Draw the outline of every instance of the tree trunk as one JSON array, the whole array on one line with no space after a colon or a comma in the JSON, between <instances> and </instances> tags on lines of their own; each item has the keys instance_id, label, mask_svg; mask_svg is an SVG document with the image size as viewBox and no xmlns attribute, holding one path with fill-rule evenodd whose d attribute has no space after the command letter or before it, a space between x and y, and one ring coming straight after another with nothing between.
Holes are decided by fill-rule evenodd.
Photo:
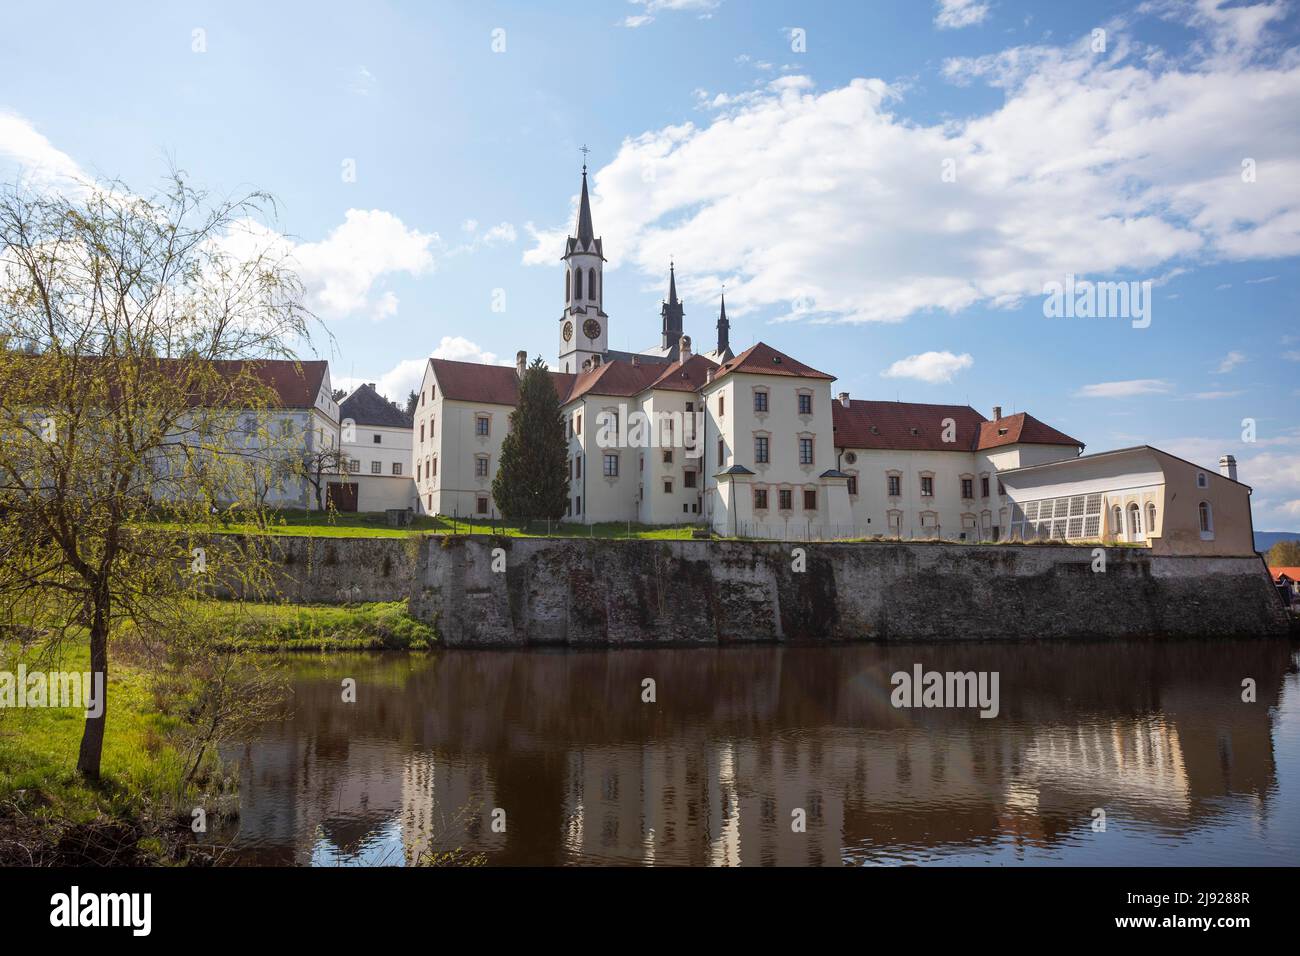
<instances>
[{"instance_id":1,"label":"tree trunk","mask_svg":"<svg viewBox=\"0 0 1300 956\"><path fill-rule=\"evenodd\" d=\"M98 782L100 778L100 769L107 712L108 675L107 641L109 621L109 601L107 593L97 593L94 599L94 608L90 633L90 664L93 684L95 674L102 674L102 691L103 699L100 703L98 716L87 716L80 747L77 766L78 772L89 781Z\"/></svg>"}]
</instances>

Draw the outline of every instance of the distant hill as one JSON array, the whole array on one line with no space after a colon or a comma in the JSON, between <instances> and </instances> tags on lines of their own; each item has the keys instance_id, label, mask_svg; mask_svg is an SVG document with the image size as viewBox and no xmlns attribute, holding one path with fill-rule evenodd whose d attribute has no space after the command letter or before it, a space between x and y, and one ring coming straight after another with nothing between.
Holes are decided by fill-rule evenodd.
<instances>
[{"instance_id":1,"label":"distant hill","mask_svg":"<svg viewBox=\"0 0 1300 956\"><path fill-rule=\"evenodd\" d=\"M1300 540L1300 531L1285 532L1281 531L1256 531L1254 535L1255 548L1258 552L1265 553L1276 543L1285 540Z\"/></svg>"}]
</instances>

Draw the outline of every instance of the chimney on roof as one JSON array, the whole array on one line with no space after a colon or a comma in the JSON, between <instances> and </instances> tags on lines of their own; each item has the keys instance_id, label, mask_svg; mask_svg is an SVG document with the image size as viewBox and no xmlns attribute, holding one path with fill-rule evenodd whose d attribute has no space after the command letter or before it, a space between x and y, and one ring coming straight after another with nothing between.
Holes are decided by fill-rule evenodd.
<instances>
[{"instance_id":1,"label":"chimney on roof","mask_svg":"<svg viewBox=\"0 0 1300 956\"><path fill-rule=\"evenodd\" d=\"M631 363L632 367L640 367L640 360L639 355L634 354L631 358Z\"/></svg>"},{"instance_id":2,"label":"chimney on roof","mask_svg":"<svg viewBox=\"0 0 1300 956\"><path fill-rule=\"evenodd\" d=\"M370 389L375 390L376 388L376 383L372 382L368 383L367 384L367 385Z\"/></svg>"},{"instance_id":3,"label":"chimney on roof","mask_svg":"<svg viewBox=\"0 0 1300 956\"><path fill-rule=\"evenodd\" d=\"M519 350L516 356L516 368L517 374L520 379L524 376L527 366L527 353L523 350Z\"/></svg>"},{"instance_id":4,"label":"chimney on roof","mask_svg":"<svg viewBox=\"0 0 1300 956\"><path fill-rule=\"evenodd\" d=\"M582 368L583 372L591 371L592 366L592 359L588 358L582 362Z\"/></svg>"},{"instance_id":5,"label":"chimney on roof","mask_svg":"<svg viewBox=\"0 0 1300 956\"><path fill-rule=\"evenodd\" d=\"M842 392L838 394L838 399L841 405L846 408L850 407L850 398L848 392Z\"/></svg>"},{"instance_id":6,"label":"chimney on roof","mask_svg":"<svg viewBox=\"0 0 1300 956\"><path fill-rule=\"evenodd\" d=\"M1219 470L1222 475L1232 480L1237 481L1237 462L1233 455L1229 454L1221 457L1219 461Z\"/></svg>"},{"instance_id":7,"label":"chimney on roof","mask_svg":"<svg viewBox=\"0 0 1300 956\"><path fill-rule=\"evenodd\" d=\"M679 340L679 358L683 363L691 357L691 338L687 335L682 335Z\"/></svg>"},{"instance_id":8,"label":"chimney on roof","mask_svg":"<svg viewBox=\"0 0 1300 956\"><path fill-rule=\"evenodd\" d=\"M992 416L995 421L1002 418L1002 406L994 406L992 412Z\"/></svg>"},{"instance_id":9,"label":"chimney on roof","mask_svg":"<svg viewBox=\"0 0 1300 956\"><path fill-rule=\"evenodd\" d=\"M706 370L706 383L711 383L714 378L715 370L712 366Z\"/></svg>"}]
</instances>

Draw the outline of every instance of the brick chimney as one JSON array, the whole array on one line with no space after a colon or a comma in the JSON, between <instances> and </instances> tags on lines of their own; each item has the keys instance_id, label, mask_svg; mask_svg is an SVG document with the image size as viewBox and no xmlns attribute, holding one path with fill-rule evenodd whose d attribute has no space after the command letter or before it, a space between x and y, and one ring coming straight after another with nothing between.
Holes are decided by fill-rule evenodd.
<instances>
[{"instance_id":1,"label":"brick chimney","mask_svg":"<svg viewBox=\"0 0 1300 956\"><path fill-rule=\"evenodd\" d=\"M1237 481L1237 461L1233 455L1228 454L1221 457L1219 461L1219 470L1222 475L1232 480Z\"/></svg>"},{"instance_id":2,"label":"brick chimney","mask_svg":"<svg viewBox=\"0 0 1300 956\"><path fill-rule=\"evenodd\" d=\"M848 408L850 407L850 397L848 392L841 392L838 396L838 400L843 407Z\"/></svg>"},{"instance_id":3,"label":"brick chimney","mask_svg":"<svg viewBox=\"0 0 1300 956\"><path fill-rule=\"evenodd\" d=\"M679 340L679 358L683 363L691 357L691 338L687 335L682 335Z\"/></svg>"},{"instance_id":4,"label":"brick chimney","mask_svg":"<svg viewBox=\"0 0 1300 956\"><path fill-rule=\"evenodd\" d=\"M516 369L518 377L522 379L525 373L527 366L527 351L519 350L516 356Z\"/></svg>"},{"instance_id":5,"label":"brick chimney","mask_svg":"<svg viewBox=\"0 0 1300 956\"><path fill-rule=\"evenodd\" d=\"M1002 414L1002 406L994 406L992 410L992 416L994 421L999 420L1003 417Z\"/></svg>"}]
</instances>

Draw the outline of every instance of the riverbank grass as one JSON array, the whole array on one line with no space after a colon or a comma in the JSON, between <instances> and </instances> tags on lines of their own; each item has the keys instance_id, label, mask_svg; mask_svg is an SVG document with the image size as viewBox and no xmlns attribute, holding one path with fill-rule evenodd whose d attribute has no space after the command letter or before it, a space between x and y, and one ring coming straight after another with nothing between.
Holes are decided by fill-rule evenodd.
<instances>
[{"instance_id":1,"label":"riverbank grass","mask_svg":"<svg viewBox=\"0 0 1300 956\"><path fill-rule=\"evenodd\" d=\"M268 604L210 600L192 602L193 613L205 621L221 647L239 651L348 650L392 649L421 650L432 648L437 639L435 629L409 615L407 601L365 603L348 605Z\"/></svg>"}]
</instances>

